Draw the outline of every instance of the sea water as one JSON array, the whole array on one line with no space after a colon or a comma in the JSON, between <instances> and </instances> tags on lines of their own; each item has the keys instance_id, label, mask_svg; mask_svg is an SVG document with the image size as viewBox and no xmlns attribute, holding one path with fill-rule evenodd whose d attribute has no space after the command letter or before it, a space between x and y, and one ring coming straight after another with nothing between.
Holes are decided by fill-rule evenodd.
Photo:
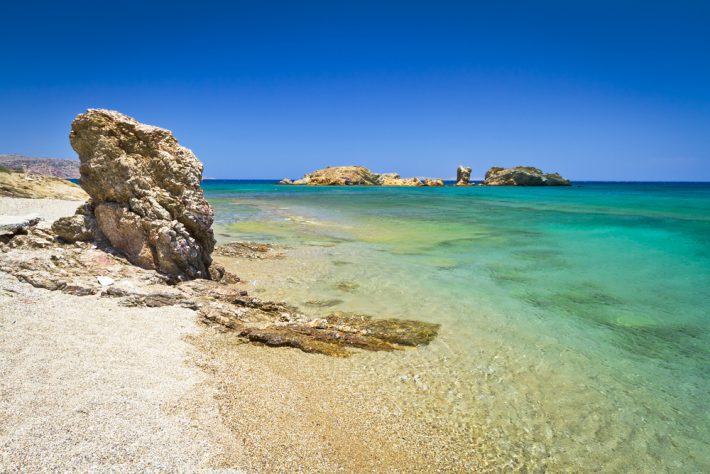
<instances>
[{"instance_id":1,"label":"sea water","mask_svg":"<svg viewBox=\"0 0 710 474\"><path fill-rule=\"evenodd\" d=\"M441 188L337 187L278 186L274 182L204 181L207 198L215 207L218 241L243 240L270 242L293 250L278 267L284 274L254 286L271 298L281 298L311 312L309 304L321 311L340 310L441 323L441 334L420 362L432 386L439 388L453 419L469 419L486 435L480 450L495 452L499 466L584 470L710 472L710 183L580 183L572 187L546 188L447 187Z\"/></svg>"}]
</instances>

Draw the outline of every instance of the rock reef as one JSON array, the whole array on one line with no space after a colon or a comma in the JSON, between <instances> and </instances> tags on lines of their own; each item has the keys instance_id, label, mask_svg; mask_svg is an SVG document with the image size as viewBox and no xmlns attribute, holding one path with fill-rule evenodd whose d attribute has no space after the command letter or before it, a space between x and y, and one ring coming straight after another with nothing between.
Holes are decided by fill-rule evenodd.
<instances>
[{"instance_id":1,"label":"rock reef","mask_svg":"<svg viewBox=\"0 0 710 474\"><path fill-rule=\"evenodd\" d=\"M485 186L570 186L571 182L557 173L551 173L547 174L535 167L518 167L508 168L492 167L487 172L484 180L482 184Z\"/></svg>"},{"instance_id":2,"label":"rock reef","mask_svg":"<svg viewBox=\"0 0 710 474\"><path fill-rule=\"evenodd\" d=\"M200 186L203 168L201 163L190 150L180 145L170 131L157 127L146 125L118 112L100 109L91 109L73 120L70 136L71 145L80 156L81 187L90 195L90 201L78 214L55 223L55 231L64 239L70 241L87 240L86 232L95 231L99 240L104 240L112 247L122 252L131 263L147 269L153 269L179 279L210 278L211 255L215 242L212 229L213 211L205 199Z\"/></svg>"},{"instance_id":3,"label":"rock reef","mask_svg":"<svg viewBox=\"0 0 710 474\"><path fill-rule=\"evenodd\" d=\"M248 292L237 285L238 277L222 270L221 281L201 279L178 282L156 271L135 266L119 253L104 250L86 242L68 243L58 238L52 231L36 228L30 227L23 235L12 235L6 243L0 243L0 270L13 275L20 280L36 287L80 296L114 298L122 305L133 307L176 306L195 310L202 321L251 342L274 346L285 346L297 348L303 351L342 357L351 356L353 348L374 351L392 351L430 343L437 335L439 325L424 322L394 319L379 319L355 313L334 312L323 318L309 318L295 307L285 303L265 301L249 296ZM229 255L236 245L230 244L223 253ZM254 248L255 243L243 244L242 249ZM263 249L252 250L261 254Z\"/></svg>"}]
</instances>

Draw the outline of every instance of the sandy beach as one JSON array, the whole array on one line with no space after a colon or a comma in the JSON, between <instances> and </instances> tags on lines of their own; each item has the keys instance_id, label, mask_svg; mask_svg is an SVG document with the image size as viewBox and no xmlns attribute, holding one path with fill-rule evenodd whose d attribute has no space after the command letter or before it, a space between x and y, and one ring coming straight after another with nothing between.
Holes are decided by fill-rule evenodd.
<instances>
[{"instance_id":1,"label":"sandy beach","mask_svg":"<svg viewBox=\"0 0 710 474\"><path fill-rule=\"evenodd\" d=\"M117 305L114 301L90 296L81 297L35 288L0 271L0 472L19 471L69 470L172 471L206 466L219 451L219 445L209 439L216 433L206 431L220 427L216 412L207 404L195 405L195 389L205 376L197 367L186 363L195 349L183 339L199 332L193 311L175 308L128 308ZM0 198L0 213L13 215L40 214L48 222L59 216L71 214L79 203L75 201Z\"/></svg>"},{"instance_id":2,"label":"sandy beach","mask_svg":"<svg viewBox=\"0 0 710 474\"><path fill-rule=\"evenodd\" d=\"M392 367L411 367L417 360L419 348L393 353L359 352L347 359L305 353L293 348L271 348L247 343L233 334L200 324L194 311L173 306L131 308L98 296L76 296L34 287L0 271L0 471L80 470L160 471L241 470L248 472L421 472L439 470L464 472L474 467L470 429L463 425L456 430L436 420L436 396L427 395L426 386ZM0 214L16 215L39 214L45 227L55 218L74 212L77 201L1 198ZM401 362L379 373L372 372L386 358L398 358ZM239 266L239 259L223 259L225 264ZM426 417L417 411L424 407L431 412ZM402 403L405 397L418 403Z\"/></svg>"}]
</instances>

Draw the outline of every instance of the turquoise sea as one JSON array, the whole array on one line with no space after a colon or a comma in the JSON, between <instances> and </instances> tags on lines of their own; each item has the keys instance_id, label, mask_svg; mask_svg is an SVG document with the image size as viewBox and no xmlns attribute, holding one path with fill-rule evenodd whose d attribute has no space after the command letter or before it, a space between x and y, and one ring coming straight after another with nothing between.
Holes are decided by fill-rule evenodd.
<instances>
[{"instance_id":1,"label":"turquoise sea","mask_svg":"<svg viewBox=\"0 0 710 474\"><path fill-rule=\"evenodd\" d=\"M473 423L485 436L480 449L495 452L501 469L512 465L526 469L633 472L710 472L710 183L580 183L568 188L482 188L289 187L263 181L213 181L203 182L206 195L215 208L218 241L239 240L270 242L290 248L289 257L263 277L274 285L252 284L266 296L295 303L323 301L330 307L304 311L343 310L441 323L440 337L421 354L420 368L433 392L439 393L447 407L444 416Z\"/></svg>"}]
</instances>

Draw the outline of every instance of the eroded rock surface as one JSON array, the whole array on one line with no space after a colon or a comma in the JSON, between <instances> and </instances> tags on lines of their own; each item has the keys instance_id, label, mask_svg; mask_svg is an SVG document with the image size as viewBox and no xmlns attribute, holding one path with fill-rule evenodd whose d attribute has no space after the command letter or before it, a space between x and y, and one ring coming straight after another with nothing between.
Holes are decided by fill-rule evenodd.
<instances>
[{"instance_id":1,"label":"eroded rock surface","mask_svg":"<svg viewBox=\"0 0 710 474\"><path fill-rule=\"evenodd\" d=\"M570 186L571 182L557 173L544 174L540 169L533 167L517 167L509 168L491 167L486 174L483 185L490 186Z\"/></svg>"},{"instance_id":2,"label":"eroded rock surface","mask_svg":"<svg viewBox=\"0 0 710 474\"><path fill-rule=\"evenodd\" d=\"M60 218L52 223L52 229L58 237L67 242L87 242L95 240L101 240L98 230L96 220L93 214L93 209L90 203L88 202L78 207L74 215Z\"/></svg>"},{"instance_id":3,"label":"eroded rock surface","mask_svg":"<svg viewBox=\"0 0 710 474\"><path fill-rule=\"evenodd\" d=\"M457 169L456 186L466 186L470 185L470 179L472 168L460 165Z\"/></svg>"},{"instance_id":4,"label":"eroded rock surface","mask_svg":"<svg viewBox=\"0 0 710 474\"><path fill-rule=\"evenodd\" d=\"M121 305L138 307L179 306L197 311L202 321L252 342L275 346L289 346L305 351L337 356L349 356L354 348L376 351L389 351L430 343L438 333L438 325L416 321L392 319L378 319L358 314L334 312L323 318L314 319L303 314L295 307L285 303L265 301L249 296L237 277L222 270L221 281L202 279L178 282L159 272L134 266L120 254L104 250L86 242L67 243L58 239L52 231L31 228L26 235L16 235L5 244L0 244L0 270L36 287L63 292L78 296L116 298Z\"/></svg>"},{"instance_id":5,"label":"eroded rock surface","mask_svg":"<svg viewBox=\"0 0 710 474\"><path fill-rule=\"evenodd\" d=\"M97 229L110 245L124 254L131 263L147 269L153 269L180 279L210 278L211 253L215 243L212 229L213 211L205 199L200 184L204 167L190 150L180 145L170 131L157 127L146 125L118 112L100 109L91 109L73 120L69 141L80 156L81 187L91 196L91 209ZM66 240L83 240L83 229L88 230L92 223L75 216L60 223L56 230Z\"/></svg>"},{"instance_id":6,"label":"eroded rock surface","mask_svg":"<svg viewBox=\"0 0 710 474\"><path fill-rule=\"evenodd\" d=\"M362 166L336 166L334 167L329 167L307 174L301 179L294 181L293 184L314 185L375 185L379 184L377 174Z\"/></svg>"},{"instance_id":7,"label":"eroded rock surface","mask_svg":"<svg viewBox=\"0 0 710 474\"><path fill-rule=\"evenodd\" d=\"M414 177L415 178L384 178L381 183L381 185L386 186L409 186L413 187L422 186L425 184L418 178Z\"/></svg>"},{"instance_id":8,"label":"eroded rock surface","mask_svg":"<svg viewBox=\"0 0 710 474\"><path fill-rule=\"evenodd\" d=\"M444 186L443 180L439 179L427 179L423 181L416 177L410 178L401 178L399 174L395 173L385 173L381 174L375 173L365 167L357 166L338 166L334 167L328 167L305 175L303 178L293 181L287 178L282 180L279 184L285 184L319 186L342 186L351 185L374 186Z\"/></svg>"}]
</instances>

